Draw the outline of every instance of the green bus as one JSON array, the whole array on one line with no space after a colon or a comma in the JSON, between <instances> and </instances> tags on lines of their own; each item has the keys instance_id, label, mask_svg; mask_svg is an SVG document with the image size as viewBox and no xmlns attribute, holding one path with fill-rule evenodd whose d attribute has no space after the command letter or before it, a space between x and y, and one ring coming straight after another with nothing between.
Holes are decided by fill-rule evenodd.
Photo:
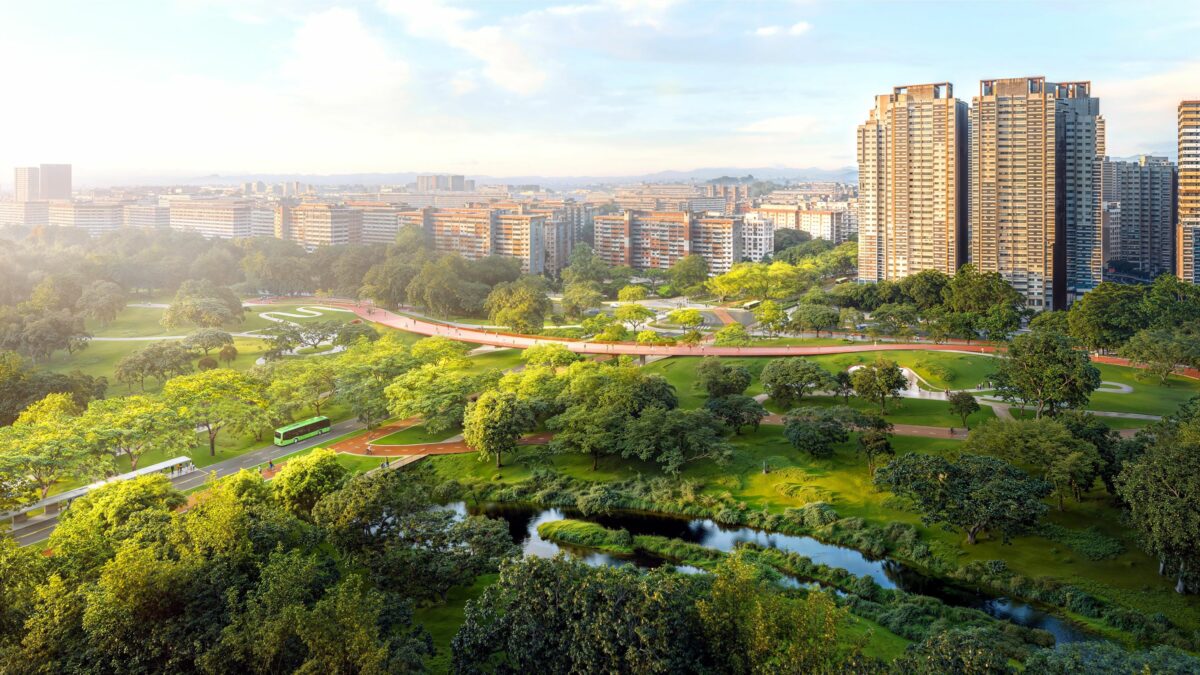
<instances>
[{"instance_id":1,"label":"green bus","mask_svg":"<svg viewBox=\"0 0 1200 675\"><path fill-rule=\"evenodd\" d=\"M320 416L303 420L274 430L274 445L279 446L286 446L331 431L331 422L327 417Z\"/></svg>"}]
</instances>

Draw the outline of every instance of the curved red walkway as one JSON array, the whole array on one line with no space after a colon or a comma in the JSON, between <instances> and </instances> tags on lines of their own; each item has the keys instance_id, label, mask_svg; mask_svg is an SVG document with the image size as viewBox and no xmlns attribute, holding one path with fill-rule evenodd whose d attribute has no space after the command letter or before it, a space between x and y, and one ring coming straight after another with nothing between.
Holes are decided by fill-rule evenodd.
<instances>
[{"instance_id":1,"label":"curved red walkway","mask_svg":"<svg viewBox=\"0 0 1200 675\"><path fill-rule=\"evenodd\" d=\"M564 338L524 335L456 326L394 314L386 310L364 306L351 302L313 299L315 303L340 307L353 311L362 319L409 332L430 336L436 336L492 346L523 349L539 344L555 343L563 345L572 352L594 354L663 356L791 356L903 350L949 351L979 353L994 353L998 348L989 345L942 344L920 343L889 343L824 346L780 346L720 347L709 344L689 345L644 345L626 342L617 343L589 342Z\"/></svg>"},{"instance_id":2,"label":"curved red walkway","mask_svg":"<svg viewBox=\"0 0 1200 675\"><path fill-rule=\"evenodd\" d=\"M457 326L399 315L385 310L350 301L313 298L313 302L348 309L363 319L405 331L428 336L437 336L491 346L524 349L538 344L559 343L574 353L647 356L741 356L745 357L806 356L830 354L913 350L958 352L988 354L1002 352L1003 348L991 345L967 344L953 341L942 344L926 343L886 343L821 346L777 346L721 347L703 343L695 345L644 345L626 342L616 343L588 342L563 338L525 335ZM1144 368L1125 359L1109 356L1092 355L1092 360L1098 363ZM1200 380L1200 369L1189 368L1175 371L1178 375Z\"/></svg>"}]
</instances>

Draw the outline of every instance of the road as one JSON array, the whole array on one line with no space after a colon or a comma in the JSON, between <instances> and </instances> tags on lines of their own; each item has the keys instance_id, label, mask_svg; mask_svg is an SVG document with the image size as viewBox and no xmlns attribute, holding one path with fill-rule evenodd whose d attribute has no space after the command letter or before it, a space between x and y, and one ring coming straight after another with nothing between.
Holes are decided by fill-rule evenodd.
<instances>
[{"instance_id":1,"label":"road","mask_svg":"<svg viewBox=\"0 0 1200 675\"><path fill-rule=\"evenodd\" d=\"M352 419L334 424L328 434L316 437L285 447L266 445L232 458L218 462L198 470L171 478L172 484L179 490L184 491L202 486L215 473L217 477L224 477L265 463L326 442L329 436L338 436L353 432L363 428L362 422ZM58 515L53 515L31 520L11 530L10 534L17 543L22 546L42 541L48 538L58 522Z\"/></svg>"}]
</instances>

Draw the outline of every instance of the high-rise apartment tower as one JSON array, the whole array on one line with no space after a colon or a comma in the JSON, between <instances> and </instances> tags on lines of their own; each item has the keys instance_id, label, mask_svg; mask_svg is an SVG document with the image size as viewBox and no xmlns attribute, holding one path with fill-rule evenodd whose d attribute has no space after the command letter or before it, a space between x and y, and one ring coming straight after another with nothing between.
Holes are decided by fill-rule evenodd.
<instances>
[{"instance_id":1,"label":"high-rise apartment tower","mask_svg":"<svg viewBox=\"0 0 1200 675\"><path fill-rule=\"evenodd\" d=\"M1091 97L1089 82L1051 83L1040 77L983 80L970 112L969 222L971 262L983 272L997 272L1023 294L1030 309L1058 309L1102 281L1103 266L1100 163L1097 124L1099 101Z\"/></svg>"},{"instance_id":2,"label":"high-rise apartment tower","mask_svg":"<svg viewBox=\"0 0 1200 675\"><path fill-rule=\"evenodd\" d=\"M1192 283L1200 282L1200 270L1197 266L1197 259L1200 255L1200 100L1182 101L1178 108L1178 218L1177 273L1182 280Z\"/></svg>"},{"instance_id":3,"label":"high-rise apartment tower","mask_svg":"<svg viewBox=\"0 0 1200 675\"><path fill-rule=\"evenodd\" d=\"M966 165L967 106L956 98L949 82L896 87L891 94L878 96L867 122L858 128L859 202L859 279L865 281L899 279L931 268L952 276L965 261L967 212Z\"/></svg>"}]
</instances>

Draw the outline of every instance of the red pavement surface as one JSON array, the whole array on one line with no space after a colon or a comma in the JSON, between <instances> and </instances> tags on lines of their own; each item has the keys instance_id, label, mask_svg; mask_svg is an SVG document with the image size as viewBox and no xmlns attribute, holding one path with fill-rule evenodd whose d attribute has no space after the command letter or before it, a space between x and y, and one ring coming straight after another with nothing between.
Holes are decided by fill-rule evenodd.
<instances>
[{"instance_id":1,"label":"red pavement surface","mask_svg":"<svg viewBox=\"0 0 1200 675\"><path fill-rule=\"evenodd\" d=\"M724 308L712 308L710 311L725 325L737 323L737 320Z\"/></svg>"}]
</instances>

